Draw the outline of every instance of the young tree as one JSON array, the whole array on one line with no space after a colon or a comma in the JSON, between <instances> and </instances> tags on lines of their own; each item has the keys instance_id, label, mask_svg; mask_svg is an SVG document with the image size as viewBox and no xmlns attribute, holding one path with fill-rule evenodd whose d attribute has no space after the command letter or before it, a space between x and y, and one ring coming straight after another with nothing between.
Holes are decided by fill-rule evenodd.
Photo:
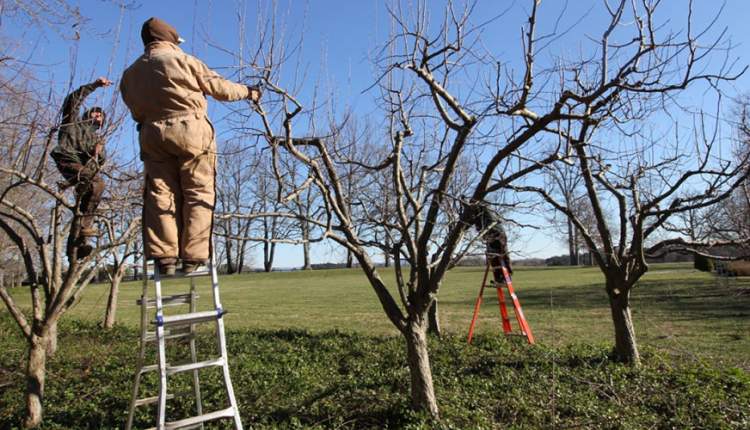
<instances>
[{"instance_id":1,"label":"young tree","mask_svg":"<svg viewBox=\"0 0 750 430\"><path fill-rule=\"evenodd\" d=\"M275 160L287 153L304 168L321 201L321 210L309 220L322 229L322 236L335 241L352 254L367 277L385 313L404 338L411 381L412 407L438 418L426 337L429 316L445 274L470 245L466 237L480 205L511 187L545 194L545 190L523 185L522 179L573 153L577 161L588 166L592 157L583 151L590 146L593 133L609 124L627 124L652 107L654 96L678 91L705 74L698 75L694 66L703 59L690 30L685 43L674 34L666 34L653 22L658 3L633 3L621 0L612 7L605 1L601 7L610 18L598 26L588 23L599 36L591 46L582 41L583 60L555 57L554 62L541 65L545 48L552 52L550 41L559 36L555 27L547 34L537 35L539 1L528 1L529 11L522 35L520 73L509 61L501 62L490 53L481 31L501 18L485 19L475 26L470 18L476 3L460 8L448 1L440 20L430 21L432 10L425 1L408 7L396 2L389 9L393 29L384 47L376 54L378 100L383 115L382 158L352 159L341 155L343 139L337 138L348 118L341 118L326 138L298 138L297 132L316 112L303 110L297 84L284 85L283 60L293 57L280 42L261 30L261 47L252 51L264 53L256 64L267 92L257 110L263 123L259 133L266 137ZM357 187L357 195L349 195L341 168L349 163L358 166L363 184L374 184L385 172L393 212L372 210L374 193L361 192L369 187ZM389 289L372 258L374 250L390 254L396 270L396 288ZM599 257L617 258L601 204L592 203L605 249ZM299 192L278 169L273 170L285 196ZM592 194L589 184L599 180L583 173L588 196ZM608 291L620 295L619 286L608 285ZM594 235L588 234L587 243L594 249ZM673 72L684 65L684 75ZM380 229L384 235L367 234ZM624 239L615 246L626 247ZM583 232L584 224L575 224Z\"/></svg>"},{"instance_id":2,"label":"young tree","mask_svg":"<svg viewBox=\"0 0 750 430\"><path fill-rule=\"evenodd\" d=\"M667 139L659 123L681 115L688 120L692 117L675 102L680 92L702 80L717 90L720 83L737 77L724 63L712 71L708 66L709 58L717 53L721 40L703 41L708 29L695 30L691 21L692 9L688 11L685 29L673 32L656 20L660 2L629 3L622 0L609 9L610 21L595 58L588 57L568 66L584 90L569 99L564 109L569 115L583 118L578 128L567 127L563 132L586 191L585 196L595 222L593 226L576 207L540 187L528 186L514 188L535 193L571 220L587 244L606 279L605 289L609 299L615 334L614 356L617 360L637 365L640 360L630 308L630 293L637 282L648 269L646 257L659 255L671 250L690 250L697 252L710 244L663 236L668 221L682 213L709 207L727 198L747 177L747 157L732 163L719 150L718 125L714 125L714 133L709 133L703 114L692 116L696 124L692 138L682 136L679 127L674 127L675 140ZM655 139L653 133L663 132Z\"/></svg>"},{"instance_id":3,"label":"young tree","mask_svg":"<svg viewBox=\"0 0 750 430\"><path fill-rule=\"evenodd\" d=\"M37 427L41 422L47 358L57 350L57 325L59 320L74 303L94 276L98 265L109 250L122 244L135 233L138 225L137 219L124 227L114 241L101 241L90 255L82 259L77 259L77 246L73 249L71 262L64 268L66 237L71 224L84 215L76 211L78 205L45 181L48 166L47 157L53 120L47 107L54 104L40 97L31 110L21 110L29 115L21 121L14 117L19 140L4 143L4 149L9 156L0 163L0 172L4 173L0 195L0 229L12 242L23 261L31 302L31 313L25 313L5 287L0 285L0 296L28 343L27 384L27 412L26 427ZM31 91L22 91L24 103L29 103ZM9 103L22 103L13 97L2 98Z\"/></svg>"},{"instance_id":4,"label":"young tree","mask_svg":"<svg viewBox=\"0 0 750 430\"><path fill-rule=\"evenodd\" d=\"M54 184L61 179L49 159L50 150L54 144L59 120L56 107L61 105L49 88L36 88L33 69L25 63L10 59L0 67L0 122L3 135L0 144L0 233L12 246L24 272L26 288L8 291L5 285L0 286L0 297L27 342L28 356L26 367L27 386L26 393L27 416L23 426L36 428L41 422L47 358L56 353L58 322L94 277L102 260L110 250L122 244L137 228L137 221L123 227L119 236L110 241L102 238L91 254L84 258L78 258L78 244L70 249L71 257L66 266L66 238L72 225L78 223L84 214L80 213L78 201L73 200ZM110 107L110 120L104 134L106 139L123 118ZM30 309L26 310L17 303L18 296L26 292L30 294Z\"/></svg>"},{"instance_id":5,"label":"young tree","mask_svg":"<svg viewBox=\"0 0 750 430\"><path fill-rule=\"evenodd\" d=\"M381 159L352 160L340 155L341 139L294 139L292 123L301 119L302 105L296 98L294 88L282 87L275 62L284 56L271 52L264 58L269 62L261 65L266 89L277 96L275 100L266 98L258 110L264 123L263 130L274 154L287 152L306 168L320 196L324 209L314 221L325 230L323 235L341 245L353 255L366 275L388 318L404 337L411 378L411 399L414 408L438 417L427 344L428 313L434 302L445 274L462 252L464 234L472 225L476 204L518 179L558 159L557 149L542 152L534 144L538 135L545 133L564 117L562 106L572 96L564 92L554 103L542 102L548 110L537 113L531 110L534 47L527 46L524 52L526 75L503 90L491 88L489 93L469 92L460 100L460 83L454 84L451 78L461 73L486 72L482 69L465 70L482 62L467 61L469 57L486 58L485 54L472 50L479 42L480 27L472 27L469 20L471 6L457 12L449 2L442 26L432 35L428 34L428 5L420 1L409 20L398 6L391 11L395 30L377 62L383 77L377 81L387 134L382 136L385 156ZM372 210L372 194L348 195L340 166L348 162L359 167L364 183L376 183L375 178L387 177L393 212ZM391 293L370 256L372 248L388 253L393 260L397 276L396 297ZM498 134L478 134L478 124L496 121L498 117L506 118L505 143L497 144ZM458 194L456 181L464 163L472 167L472 190ZM376 241L376 235L359 235L362 223L373 225L385 233ZM528 40L534 42L535 6L529 20ZM276 107L280 112L266 113L265 106ZM284 174L278 174L276 179L284 185ZM335 136L341 131L339 126L330 132Z\"/></svg>"}]
</instances>

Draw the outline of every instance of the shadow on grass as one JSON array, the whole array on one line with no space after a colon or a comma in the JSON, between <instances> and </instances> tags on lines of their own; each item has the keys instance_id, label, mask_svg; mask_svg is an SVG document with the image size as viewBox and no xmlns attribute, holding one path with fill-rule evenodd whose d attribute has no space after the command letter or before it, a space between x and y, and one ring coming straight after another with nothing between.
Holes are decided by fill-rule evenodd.
<instances>
[{"instance_id":1,"label":"shadow on grass","mask_svg":"<svg viewBox=\"0 0 750 430\"><path fill-rule=\"evenodd\" d=\"M750 317L750 294L743 294L744 288L729 288L718 286L716 280L644 280L639 282L633 290L631 297L631 307L636 311L657 312L700 319L743 318ZM518 296L524 309L547 309L551 307L578 311L592 309L610 309L603 283L574 285L552 288L543 288L517 289ZM455 305L472 308L476 299L476 295L462 300L440 300L443 305ZM498 303L493 289L485 289L483 307Z\"/></svg>"}]
</instances>

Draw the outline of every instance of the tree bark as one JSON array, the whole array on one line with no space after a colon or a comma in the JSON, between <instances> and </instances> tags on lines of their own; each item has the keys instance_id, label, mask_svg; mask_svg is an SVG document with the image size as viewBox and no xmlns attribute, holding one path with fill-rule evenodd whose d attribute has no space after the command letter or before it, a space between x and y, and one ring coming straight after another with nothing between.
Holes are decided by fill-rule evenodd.
<instances>
[{"instance_id":1,"label":"tree bark","mask_svg":"<svg viewBox=\"0 0 750 430\"><path fill-rule=\"evenodd\" d=\"M615 333L615 343L614 352L616 361L626 363L635 366L640 365L640 357L636 341L636 337L629 306L629 300L630 290L622 285L622 283L608 280L608 292Z\"/></svg>"},{"instance_id":2,"label":"tree bark","mask_svg":"<svg viewBox=\"0 0 750 430\"><path fill-rule=\"evenodd\" d=\"M237 268L237 273L243 273L244 264L247 244L245 240L244 240L240 242L239 247L239 254Z\"/></svg>"},{"instance_id":3,"label":"tree bark","mask_svg":"<svg viewBox=\"0 0 750 430\"><path fill-rule=\"evenodd\" d=\"M311 270L310 250L309 237L309 229L307 223L303 222L302 225L303 250L303 270Z\"/></svg>"},{"instance_id":4,"label":"tree bark","mask_svg":"<svg viewBox=\"0 0 750 430\"><path fill-rule=\"evenodd\" d=\"M353 266L353 256L351 252L352 251L347 250L346 264L346 268L352 268Z\"/></svg>"},{"instance_id":5,"label":"tree bark","mask_svg":"<svg viewBox=\"0 0 750 430\"><path fill-rule=\"evenodd\" d=\"M264 272L271 272L272 270L275 251L275 243L271 243L265 242L264 245Z\"/></svg>"},{"instance_id":6,"label":"tree bark","mask_svg":"<svg viewBox=\"0 0 750 430\"><path fill-rule=\"evenodd\" d=\"M577 243L575 235L575 228L572 223L572 222L568 217L567 224L568 234L569 256L569 264L572 266L578 266L578 260Z\"/></svg>"},{"instance_id":7,"label":"tree bark","mask_svg":"<svg viewBox=\"0 0 750 430\"><path fill-rule=\"evenodd\" d=\"M52 322L48 322L49 328L45 337L47 342L46 351L46 356L50 357L54 356L58 348L58 328L57 321Z\"/></svg>"},{"instance_id":8,"label":"tree bark","mask_svg":"<svg viewBox=\"0 0 750 430\"><path fill-rule=\"evenodd\" d=\"M29 342L29 352L27 368L27 390L26 395L27 415L24 424L24 428L34 428L39 426L42 421L42 405L44 390L46 366L47 350L49 343L49 337L33 334Z\"/></svg>"},{"instance_id":9,"label":"tree bark","mask_svg":"<svg viewBox=\"0 0 750 430\"><path fill-rule=\"evenodd\" d=\"M226 263L226 274L232 274L236 272L232 256L232 241L228 237L225 241Z\"/></svg>"},{"instance_id":10,"label":"tree bark","mask_svg":"<svg viewBox=\"0 0 750 430\"><path fill-rule=\"evenodd\" d=\"M435 396L427 344L426 325L422 320L418 322L410 322L404 333L407 346L407 358L411 379L411 400L412 406L416 411L425 412L435 419L439 417L437 404Z\"/></svg>"},{"instance_id":11,"label":"tree bark","mask_svg":"<svg viewBox=\"0 0 750 430\"><path fill-rule=\"evenodd\" d=\"M441 337L441 330L438 309L438 300L436 297L429 309L428 314L428 333Z\"/></svg>"},{"instance_id":12,"label":"tree bark","mask_svg":"<svg viewBox=\"0 0 750 430\"><path fill-rule=\"evenodd\" d=\"M119 292L119 287L121 280L121 276L118 276L119 269L113 277L111 281L111 285L108 299L107 306L105 313L104 326L105 329L111 329L114 325L116 318L116 311Z\"/></svg>"}]
</instances>

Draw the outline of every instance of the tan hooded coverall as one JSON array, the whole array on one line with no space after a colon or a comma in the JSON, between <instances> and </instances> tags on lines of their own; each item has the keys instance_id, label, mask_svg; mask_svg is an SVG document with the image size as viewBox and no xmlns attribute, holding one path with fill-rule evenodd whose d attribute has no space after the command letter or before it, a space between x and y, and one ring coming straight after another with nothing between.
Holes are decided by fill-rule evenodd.
<instances>
[{"instance_id":1,"label":"tan hooded coverall","mask_svg":"<svg viewBox=\"0 0 750 430\"><path fill-rule=\"evenodd\" d=\"M209 244L215 200L215 172L216 150L214 129L207 117L207 94L220 101L233 101L249 98L250 90L247 86L227 81L199 60L183 52L176 44L161 39L146 45L144 54L125 70L120 85L121 94L134 119L139 125L139 144L146 175L143 224L147 258L181 258L185 261L205 261L209 256Z\"/></svg>"}]
</instances>

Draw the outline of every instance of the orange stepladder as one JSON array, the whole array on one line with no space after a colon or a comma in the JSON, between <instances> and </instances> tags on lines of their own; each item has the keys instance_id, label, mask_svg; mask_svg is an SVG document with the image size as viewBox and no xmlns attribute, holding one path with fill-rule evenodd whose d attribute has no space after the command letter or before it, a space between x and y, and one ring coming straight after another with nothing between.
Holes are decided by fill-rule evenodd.
<instances>
[{"instance_id":1,"label":"orange stepladder","mask_svg":"<svg viewBox=\"0 0 750 430\"><path fill-rule=\"evenodd\" d=\"M522 335L525 336L529 344L534 344L535 342L533 334L523 312L519 299L515 293L510 275L502 259L498 256L488 256L487 263L479 293L475 303L473 315L469 330L467 342L470 344L473 338L475 328L483 298L484 288L488 285L487 281L488 275L491 271L493 275L493 279L488 286L496 288L502 322L503 332L506 334L512 334L512 329L506 304L505 299L504 289L507 289L512 302L516 319Z\"/></svg>"}]
</instances>

